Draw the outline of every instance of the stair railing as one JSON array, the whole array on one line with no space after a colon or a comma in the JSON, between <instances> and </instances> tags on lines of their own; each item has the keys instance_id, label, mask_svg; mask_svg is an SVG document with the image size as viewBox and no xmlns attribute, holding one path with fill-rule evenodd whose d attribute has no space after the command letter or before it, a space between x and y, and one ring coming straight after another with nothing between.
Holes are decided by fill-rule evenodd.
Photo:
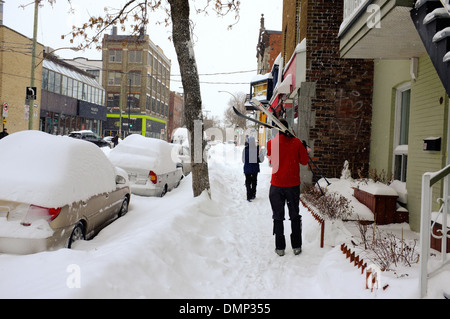
<instances>
[{"instance_id":1,"label":"stair railing","mask_svg":"<svg viewBox=\"0 0 450 319\"><path fill-rule=\"evenodd\" d=\"M450 207L449 203L450 199L450 189L449 185L450 179L450 164L446 167L439 171L431 173L425 173L422 177L421 219L420 234L421 249L420 258L420 285L421 297L425 297L427 293L427 288L428 278L435 274L447 264L447 240L450 236L448 229L448 216ZM441 238L442 242L441 253L442 259L432 271L428 272L428 258L430 254L430 236L437 238ZM434 221L432 221L432 186L442 180L443 180L443 197L437 200L442 203L442 205L438 213L434 217ZM438 219L442 222L441 235L438 236L433 233L432 229Z\"/></svg>"}]
</instances>

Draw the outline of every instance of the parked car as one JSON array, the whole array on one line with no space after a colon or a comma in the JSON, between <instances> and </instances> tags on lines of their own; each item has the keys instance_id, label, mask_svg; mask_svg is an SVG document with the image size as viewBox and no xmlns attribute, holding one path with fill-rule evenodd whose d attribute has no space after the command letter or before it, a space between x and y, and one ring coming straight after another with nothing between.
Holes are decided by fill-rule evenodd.
<instances>
[{"instance_id":1,"label":"parked car","mask_svg":"<svg viewBox=\"0 0 450 319\"><path fill-rule=\"evenodd\" d=\"M189 134L187 128L178 128L173 131L172 137L172 143L176 149L177 154L182 166L183 174L186 176L191 172L192 168L190 159L191 157L190 151Z\"/></svg>"},{"instance_id":2,"label":"parked car","mask_svg":"<svg viewBox=\"0 0 450 319\"><path fill-rule=\"evenodd\" d=\"M127 137L119 144L114 149L109 152L108 156L113 164L125 170L128 174L132 194L146 196L163 196L169 191L178 186L183 177L181 164L171 145L165 141L159 139L149 138L136 134L132 134Z\"/></svg>"},{"instance_id":3,"label":"parked car","mask_svg":"<svg viewBox=\"0 0 450 319\"><path fill-rule=\"evenodd\" d=\"M93 132L89 130L82 130L80 131L73 131L69 133L69 137L75 138L83 140L88 141L95 144L100 147L110 147L111 149L111 144L110 142L103 139L99 136Z\"/></svg>"},{"instance_id":4,"label":"parked car","mask_svg":"<svg viewBox=\"0 0 450 319\"><path fill-rule=\"evenodd\" d=\"M0 253L26 254L65 247L70 248L76 240L91 238L117 217L127 213L131 196L127 175L122 169L114 167L101 149L92 144L64 136L55 136L39 131L21 131L0 140L0 212Z\"/></svg>"}]
</instances>

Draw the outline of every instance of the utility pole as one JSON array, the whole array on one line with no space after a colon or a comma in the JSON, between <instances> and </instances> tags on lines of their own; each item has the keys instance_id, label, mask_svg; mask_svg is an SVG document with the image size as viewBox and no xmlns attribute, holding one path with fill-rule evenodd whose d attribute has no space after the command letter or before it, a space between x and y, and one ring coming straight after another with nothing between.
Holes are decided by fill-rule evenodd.
<instances>
[{"instance_id":1,"label":"utility pole","mask_svg":"<svg viewBox=\"0 0 450 319\"><path fill-rule=\"evenodd\" d=\"M128 99L127 103L128 101L128 135L130 135L130 131L131 119L130 114L131 102L130 98L131 94L131 78L130 78L129 79L129 88ZM128 72L128 76L130 77L130 72L129 74Z\"/></svg>"},{"instance_id":2,"label":"utility pole","mask_svg":"<svg viewBox=\"0 0 450 319\"><path fill-rule=\"evenodd\" d=\"M38 25L38 12L40 0L35 0L34 17L33 39L31 63L31 78L30 87L34 87L35 85L35 78L36 56L37 37ZM29 130L33 130L33 122L34 110L33 112L34 104L34 99L28 99L27 102L29 107L28 122L28 128Z\"/></svg>"}]
</instances>

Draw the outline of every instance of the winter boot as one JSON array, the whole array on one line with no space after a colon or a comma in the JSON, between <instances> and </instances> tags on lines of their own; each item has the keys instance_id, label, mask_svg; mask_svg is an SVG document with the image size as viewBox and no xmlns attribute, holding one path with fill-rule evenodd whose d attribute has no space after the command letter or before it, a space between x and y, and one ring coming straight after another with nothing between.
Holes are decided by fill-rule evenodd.
<instances>
[{"instance_id":1,"label":"winter boot","mask_svg":"<svg viewBox=\"0 0 450 319\"><path fill-rule=\"evenodd\" d=\"M275 249L275 251L280 257L285 255L285 250L283 249Z\"/></svg>"},{"instance_id":2,"label":"winter boot","mask_svg":"<svg viewBox=\"0 0 450 319\"><path fill-rule=\"evenodd\" d=\"M292 219L291 222L291 226L292 232L290 236L291 241L291 245L294 250L294 254L297 250L296 256L297 255L301 252L302 242L301 218L299 215L299 218Z\"/></svg>"}]
</instances>

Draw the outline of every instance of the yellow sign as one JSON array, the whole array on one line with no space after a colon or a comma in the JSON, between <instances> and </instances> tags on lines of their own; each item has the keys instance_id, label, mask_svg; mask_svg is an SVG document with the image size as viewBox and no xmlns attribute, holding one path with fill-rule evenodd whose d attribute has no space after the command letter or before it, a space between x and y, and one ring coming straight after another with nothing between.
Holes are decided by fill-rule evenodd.
<instances>
[{"instance_id":1,"label":"yellow sign","mask_svg":"<svg viewBox=\"0 0 450 319\"><path fill-rule=\"evenodd\" d=\"M4 117L3 122L4 125L7 124L7 121Z\"/></svg>"}]
</instances>

